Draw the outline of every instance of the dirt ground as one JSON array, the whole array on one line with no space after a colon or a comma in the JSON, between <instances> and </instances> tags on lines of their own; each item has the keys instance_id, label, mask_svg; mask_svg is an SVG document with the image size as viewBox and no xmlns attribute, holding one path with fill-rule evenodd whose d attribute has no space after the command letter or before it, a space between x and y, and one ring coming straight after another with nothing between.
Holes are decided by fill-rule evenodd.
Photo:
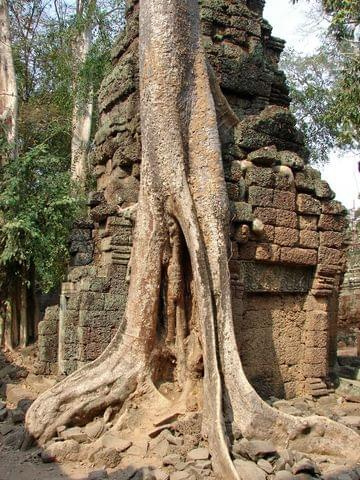
<instances>
[{"instance_id":1,"label":"dirt ground","mask_svg":"<svg viewBox=\"0 0 360 480\"><path fill-rule=\"evenodd\" d=\"M157 456L128 456L126 462L122 461L117 468L106 468L98 462L93 464L80 461L44 463L44 452L36 446L26 452L18 448L22 440L24 432L24 414L32 400L59 380L55 377L43 377L36 374L36 347L30 347L19 353L6 353L0 349L0 480L58 480L62 479L75 480L99 480L106 478L113 480L146 480L155 477L147 475L148 467L156 469L162 474L155 479L167 480L172 470L164 468L162 460L166 454L180 453L175 448L182 449L182 463L190 449L205 446L194 442L186 443L186 437L195 438L193 433L182 437L182 448L170 445L170 451L163 453L163 441L157 444ZM327 416L347 425L360 433L360 382L353 382L359 385L355 393L351 390L349 395L338 393L322 398L315 402L310 398L295 399L289 401L274 399L270 401L274 407L287 413L304 417L314 414ZM351 356L354 352L348 349L340 352L339 361L345 364L344 369L345 373L356 371L360 368L360 359ZM341 473L330 479L360 479L360 469L350 472L349 467L345 465L338 465ZM132 423L128 438L136 432L136 424ZM354 365L352 369L347 364L346 358L352 359ZM206 474L207 479L214 479L209 469ZM305 478L321 478L318 476L308 476ZM203 464L212 462L203 459ZM272 474L266 478L275 478ZM196 478L190 476L182 478Z\"/></svg>"}]
</instances>

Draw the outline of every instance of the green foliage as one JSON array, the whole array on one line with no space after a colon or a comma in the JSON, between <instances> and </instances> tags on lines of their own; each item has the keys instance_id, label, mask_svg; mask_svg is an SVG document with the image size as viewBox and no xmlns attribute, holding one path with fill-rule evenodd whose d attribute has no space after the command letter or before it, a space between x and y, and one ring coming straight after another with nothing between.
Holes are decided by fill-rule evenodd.
<instances>
[{"instance_id":1,"label":"green foliage","mask_svg":"<svg viewBox=\"0 0 360 480\"><path fill-rule=\"evenodd\" d=\"M333 106L333 90L336 79L338 64L337 58L330 62L329 52L320 51L313 55L303 57L293 51L285 51L282 60L282 66L285 70L292 100L291 107L297 120L299 128L305 135L307 146L310 150L312 163L325 163L328 159L329 151L335 147L339 133L336 123L332 121L330 113Z\"/></svg>"},{"instance_id":2,"label":"green foliage","mask_svg":"<svg viewBox=\"0 0 360 480\"><path fill-rule=\"evenodd\" d=\"M293 102L293 108L298 119L300 128L305 132L314 162L327 162L329 151L335 147L358 150L360 145L360 44L354 36L355 28L360 28L360 0L319 0L329 23L327 35L323 40L323 45L315 54L305 57L289 52L283 57L283 67L287 74ZM291 0L294 4L301 0Z\"/></svg>"},{"instance_id":3,"label":"green foliage","mask_svg":"<svg viewBox=\"0 0 360 480\"><path fill-rule=\"evenodd\" d=\"M4 166L1 177L0 209L1 213L0 232L0 264L4 270L11 273L13 277L33 267L42 290L47 291L57 285L64 272L68 257L67 246L70 230L74 221L81 214L84 203L77 195L70 181L67 159L50 153L48 147L44 145L38 145Z\"/></svg>"},{"instance_id":4,"label":"green foliage","mask_svg":"<svg viewBox=\"0 0 360 480\"><path fill-rule=\"evenodd\" d=\"M19 131L20 147L23 152L44 141L48 144L51 152L62 155L70 155L72 127L72 114L74 101L88 101L90 91L96 100L101 81L111 65L111 48L114 37L122 30L124 23L124 0L95 0L83 1L83 12L78 12L74 1L57 0L54 4L45 0L9 0L13 52L19 92ZM77 48L78 36L89 24L92 28L92 45L85 63L78 68L77 61ZM96 126L97 115L95 107L93 125Z\"/></svg>"}]
</instances>

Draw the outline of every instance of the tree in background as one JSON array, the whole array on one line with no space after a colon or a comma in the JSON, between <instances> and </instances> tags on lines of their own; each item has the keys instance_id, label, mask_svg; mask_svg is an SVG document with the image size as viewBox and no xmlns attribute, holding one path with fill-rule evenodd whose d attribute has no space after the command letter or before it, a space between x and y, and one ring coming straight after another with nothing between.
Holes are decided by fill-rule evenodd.
<instances>
[{"instance_id":1,"label":"tree in background","mask_svg":"<svg viewBox=\"0 0 360 480\"><path fill-rule=\"evenodd\" d=\"M287 51L284 56L282 64L287 75L293 101L292 107L297 118L301 129L307 134L307 140L312 156L312 161L322 163L328 160L329 151L336 146L342 149L360 149L360 39L358 34L360 27L360 0L322 0L322 12L329 24L327 35L318 51L309 56L296 55L294 51Z\"/></svg>"},{"instance_id":2,"label":"tree in background","mask_svg":"<svg viewBox=\"0 0 360 480\"><path fill-rule=\"evenodd\" d=\"M1 137L0 154L3 164L0 173L0 287L1 291L0 320L0 344L4 342L8 348L23 346L36 337L36 328L38 320L37 290L46 291L59 285L66 268L68 236L73 222L82 212L83 198L77 194L79 182L83 193L85 186L85 163L91 137L91 124L97 120L92 107L103 75L110 64L110 51L115 32L119 33L123 24L123 2L119 0L84 0L76 4L60 0L49 2L42 0L0 0L0 56L2 61L0 67L0 101ZM81 157L81 175L70 178L72 159Z\"/></svg>"},{"instance_id":3,"label":"tree in background","mask_svg":"<svg viewBox=\"0 0 360 480\"><path fill-rule=\"evenodd\" d=\"M7 148L11 148L11 157L16 156L17 128L17 113L18 100L16 79L14 65L11 43L10 26L7 0L0 0L0 91L0 125L1 129L0 136L0 141L3 145L7 144ZM6 159L6 155L1 155L0 151L0 159L2 164Z\"/></svg>"}]
</instances>

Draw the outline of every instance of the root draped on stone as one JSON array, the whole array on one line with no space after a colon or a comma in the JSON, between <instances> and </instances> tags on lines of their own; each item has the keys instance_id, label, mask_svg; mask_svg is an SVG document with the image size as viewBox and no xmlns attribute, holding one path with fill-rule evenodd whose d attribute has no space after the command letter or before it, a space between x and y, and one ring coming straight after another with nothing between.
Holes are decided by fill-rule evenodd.
<instances>
[{"instance_id":1,"label":"root draped on stone","mask_svg":"<svg viewBox=\"0 0 360 480\"><path fill-rule=\"evenodd\" d=\"M232 124L234 118L214 81L214 74L208 69L201 40L197 0L140 0L140 99L142 146L141 183L131 263L131 275L128 299L123 321L110 345L96 361L85 366L43 394L33 403L26 416L26 429L42 445L56 434L57 427L78 422L85 422L109 406L120 405L154 373L156 353L169 352L176 357L178 381L203 375L203 434L208 440L215 473L223 480L239 479L229 453L228 425L238 428L246 438L271 439L278 445L322 454L341 455L357 460L356 446L360 446L360 438L355 432L327 419L316 417L301 419L289 416L270 407L257 394L247 380L242 367L236 343L232 318L228 239L229 235L229 208L221 155L219 124ZM194 345L200 345L203 373L194 359ZM167 330L164 336L158 327L165 321ZM184 257L189 259L190 267L183 264ZM187 309L184 302L191 302L191 309Z\"/></svg>"}]
</instances>

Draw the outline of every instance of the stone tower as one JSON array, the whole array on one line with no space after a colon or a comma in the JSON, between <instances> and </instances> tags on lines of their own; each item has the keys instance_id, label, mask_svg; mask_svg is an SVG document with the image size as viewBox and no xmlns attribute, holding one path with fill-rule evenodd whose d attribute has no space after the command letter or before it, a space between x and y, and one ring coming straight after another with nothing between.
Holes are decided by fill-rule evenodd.
<instances>
[{"instance_id":1,"label":"stone tower","mask_svg":"<svg viewBox=\"0 0 360 480\"><path fill-rule=\"evenodd\" d=\"M334 198L333 192L317 171L307 165L308 155L302 134L296 129L296 121L288 109L290 101L284 74L277 68L284 42L271 36L271 27L262 17L264 0L201 0L201 15L204 43L209 60L224 94L240 121L230 132L220 127L225 177L232 209L231 258L229 262L232 280L234 320L240 353L248 378L262 396L292 397L306 392L318 396L328 392L331 369L336 353L335 333L339 286L344 269L343 234L346 225L345 210ZM92 155L98 190L89 196L91 222L80 225L73 233L73 266L62 289L60 310L48 311L39 329L40 367L43 371L58 371L67 374L84 363L96 358L109 342L121 320L127 293L127 267L131 250L133 221L132 206L136 204L139 187L141 151L138 80L138 1L129 0L127 7L127 26L113 48L113 71L104 79L99 98L100 122Z\"/></svg>"}]
</instances>

